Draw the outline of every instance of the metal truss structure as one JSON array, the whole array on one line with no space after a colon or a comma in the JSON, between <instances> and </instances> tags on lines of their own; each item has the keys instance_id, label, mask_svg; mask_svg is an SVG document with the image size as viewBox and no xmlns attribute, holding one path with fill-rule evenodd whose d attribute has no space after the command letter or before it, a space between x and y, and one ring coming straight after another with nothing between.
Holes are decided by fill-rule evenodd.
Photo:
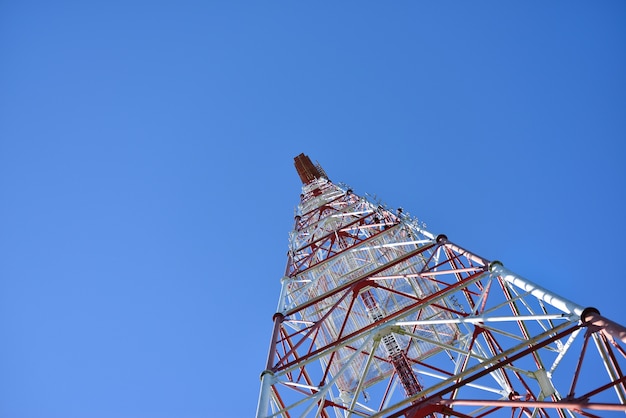
<instances>
[{"instance_id":1,"label":"metal truss structure","mask_svg":"<svg viewBox=\"0 0 626 418\"><path fill-rule=\"evenodd\" d=\"M623 416L626 411L626 378L624 374L626 328L601 316L596 309L581 306L508 270L500 262L487 260L440 235L432 235L415 219L399 210L393 211L330 181L321 167L302 154L294 160L303 185L277 309L266 367L262 373L257 417L590 417Z\"/></svg>"}]
</instances>

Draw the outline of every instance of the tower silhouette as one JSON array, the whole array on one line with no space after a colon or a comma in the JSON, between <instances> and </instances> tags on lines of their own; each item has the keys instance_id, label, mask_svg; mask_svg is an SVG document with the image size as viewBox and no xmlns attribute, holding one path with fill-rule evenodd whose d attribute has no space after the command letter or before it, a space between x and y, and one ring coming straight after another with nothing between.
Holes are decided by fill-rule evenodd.
<instances>
[{"instance_id":1,"label":"tower silhouette","mask_svg":"<svg viewBox=\"0 0 626 418\"><path fill-rule=\"evenodd\" d=\"M450 241L445 235L432 235L421 223L400 209L392 210L370 197L357 195L346 186L332 183L322 168L302 153L295 158L295 165L303 185L293 231L290 235L287 264L276 311L267 362L262 375L257 417L484 417L599 417L626 413L626 378L624 374L626 328L604 317L595 308L585 308L514 273L497 261L490 261Z\"/></svg>"}]
</instances>

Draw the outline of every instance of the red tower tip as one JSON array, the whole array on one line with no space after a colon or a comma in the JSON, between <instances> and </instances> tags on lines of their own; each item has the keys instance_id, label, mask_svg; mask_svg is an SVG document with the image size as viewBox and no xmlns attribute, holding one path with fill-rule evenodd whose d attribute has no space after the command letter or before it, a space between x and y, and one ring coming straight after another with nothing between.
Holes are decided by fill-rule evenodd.
<instances>
[{"instance_id":1,"label":"red tower tip","mask_svg":"<svg viewBox=\"0 0 626 418\"><path fill-rule=\"evenodd\" d=\"M303 184L306 184L319 178L327 178L326 174L319 164L313 164L309 157L303 153L302 153L294 158L294 163L299 176Z\"/></svg>"}]
</instances>

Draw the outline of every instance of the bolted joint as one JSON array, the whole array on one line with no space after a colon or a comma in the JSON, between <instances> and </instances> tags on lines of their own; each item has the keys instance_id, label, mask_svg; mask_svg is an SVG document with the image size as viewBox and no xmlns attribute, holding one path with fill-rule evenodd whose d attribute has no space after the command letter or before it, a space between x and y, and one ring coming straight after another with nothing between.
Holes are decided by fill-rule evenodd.
<instances>
[{"instance_id":1,"label":"bolted joint","mask_svg":"<svg viewBox=\"0 0 626 418\"><path fill-rule=\"evenodd\" d=\"M493 272L496 266L503 266L503 263L498 260L493 260L495 261L490 262L488 268L490 272Z\"/></svg>"},{"instance_id":2,"label":"bolted joint","mask_svg":"<svg viewBox=\"0 0 626 418\"><path fill-rule=\"evenodd\" d=\"M284 319L285 316L281 312L277 312L273 315L272 320L274 322L279 321L277 322L282 323Z\"/></svg>"},{"instance_id":3,"label":"bolted joint","mask_svg":"<svg viewBox=\"0 0 626 418\"><path fill-rule=\"evenodd\" d=\"M401 326L397 325L392 325L389 329L389 331L398 334L405 334L405 332L403 328Z\"/></svg>"},{"instance_id":4,"label":"bolted joint","mask_svg":"<svg viewBox=\"0 0 626 418\"><path fill-rule=\"evenodd\" d=\"M274 376L274 372L271 370L264 370L260 375L260 379L263 380L263 377L266 375L270 375L268 376L272 377Z\"/></svg>"},{"instance_id":5,"label":"bolted joint","mask_svg":"<svg viewBox=\"0 0 626 418\"><path fill-rule=\"evenodd\" d=\"M580 316L580 319L583 325L585 325L589 323L589 322L592 318L590 317L594 314L596 315L600 315L600 314L599 310L593 307L586 307L582 312Z\"/></svg>"},{"instance_id":6,"label":"bolted joint","mask_svg":"<svg viewBox=\"0 0 626 418\"><path fill-rule=\"evenodd\" d=\"M376 332L374 336L374 341L379 341L384 337L392 333L399 334L404 334L405 332L402 328L401 326L389 324L384 324L380 326L380 327Z\"/></svg>"},{"instance_id":7,"label":"bolted joint","mask_svg":"<svg viewBox=\"0 0 626 418\"><path fill-rule=\"evenodd\" d=\"M436 238L436 242L441 244L446 242L448 241L448 237L444 234L439 234Z\"/></svg>"}]
</instances>

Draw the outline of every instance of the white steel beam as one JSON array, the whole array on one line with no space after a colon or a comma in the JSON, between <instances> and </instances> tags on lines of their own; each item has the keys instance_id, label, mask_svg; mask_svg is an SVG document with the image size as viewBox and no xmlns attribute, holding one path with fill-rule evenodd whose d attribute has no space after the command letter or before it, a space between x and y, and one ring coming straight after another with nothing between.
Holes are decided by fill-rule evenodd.
<instances>
[{"instance_id":1,"label":"white steel beam","mask_svg":"<svg viewBox=\"0 0 626 418\"><path fill-rule=\"evenodd\" d=\"M270 397L272 389L272 385L275 379L271 371L265 370L261 375L261 386L259 398L257 407L256 416L258 418L263 418L268 416Z\"/></svg>"},{"instance_id":2,"label":"white steel beam","mask_svg":"<svg viewBox=\"0 0 626 418\"><path fill-rule=\"evenodd\" d=\"M514 273L506 268L499 262L492 262L490 266L490 271L494 274L500 277L507 282L521 289L526 292L560 310L567 314L574 314L579 317L583 311L583 307L563 297L558 295L535 283Z\"/></svg>"},{"instance_id":3,"label":"white steel beam","mask_svg":"<svg viewBox=\"0 0 626 418\"><path fill-rule=\"evenodd\" d=\"M452 324L465 323L478 323L495 322L518 321L537 320L560 319L569 319L565 314L546 314L544 315L511 316L499 316L495 317L487 316L478 316L459 318L455 318L435 320L402 321L396 323L395 325L403 326L422 325Z\"/></svg>"}]
</instances>

